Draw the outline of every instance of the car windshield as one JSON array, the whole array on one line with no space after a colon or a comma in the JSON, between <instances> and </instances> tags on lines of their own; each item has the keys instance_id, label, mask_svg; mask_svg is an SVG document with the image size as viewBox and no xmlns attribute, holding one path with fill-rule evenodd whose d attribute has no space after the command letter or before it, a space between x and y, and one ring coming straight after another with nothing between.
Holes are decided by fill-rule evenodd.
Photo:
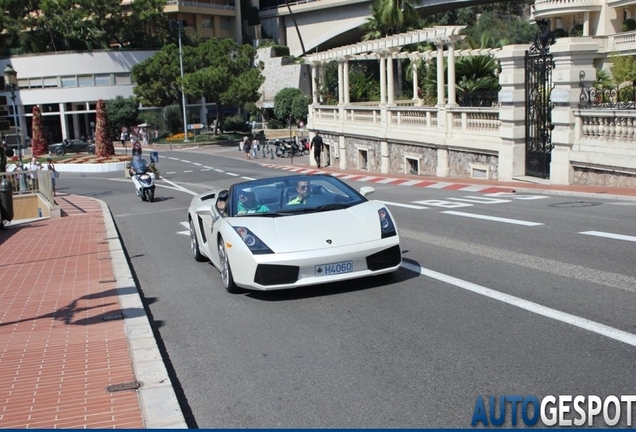
<instances>
[{"instance_id":1,"label":"car windshield","mask_svg":"<svg viewBox=\"0 0 636 432\"><path fill-rule=\"evenodd\" d=\"M250 216L273 217L328 211L341 210L368 201L355 190L337 178L327 175L293 175L295 176L279 177L252 181L236 184L231 188L229 201L230 207L229 212L231 216Z\"/></svg>"}]
</instances>

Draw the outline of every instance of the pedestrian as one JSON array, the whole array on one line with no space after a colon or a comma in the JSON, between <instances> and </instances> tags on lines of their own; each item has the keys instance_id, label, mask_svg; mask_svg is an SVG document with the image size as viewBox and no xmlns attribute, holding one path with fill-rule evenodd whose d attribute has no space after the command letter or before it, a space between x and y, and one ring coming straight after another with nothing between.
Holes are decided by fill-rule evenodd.
<instances>
[{"instance_id":1,"label":"pedestrian","mask_svg":"<svg viewBox=\"0 0 636 432\"><path fill-rule=\"evenodd\" d=\"M122 147L125 147L126 136L126 132L122 130L120 137L120 142L121 140Z\"/></svg>"},{"instance_id":2,"label":"pedestrian","mask_svg":"<svg viewBox=\"0 0 636 432\"><path fill-rule=\"evenodd\" d=\"M254 159L258 159L258 155L260 144L259 140L255 137L254 138L252 141L252 150Z\"/></svg>"},{"instance_id":3,"label":"pedestrian","mask_svg":"<svg viewBox=\"0 0 636 432\"><path fill-rule=\"evenodd\" d=\"M323 147L323 142L322 138L319 134L319 131L316 131L314 136L311 141L311 145L310 148L313 148L313 154L318 168L322 167L321 166L321 154Z\"/></svg>"},{"instance_id":4,"label":"pedestrian","mask_svg":"<svg viewBox=\"0 0 636 432\"><path fill-rule=\"evenodd\" d=\"M246 156L246 159L251 159L251 144L250 140L246 140L243 145L243 150Z\"/></svg>"},{"instance_id":5,"label":"pedestrian","mask_svg":"<svg viewBox=\"0 0 636 432\"><path fill-rule=\"evenodd\" d=\"M245 144L249 139L249 136L246 135L243 139L243 140L239 142L239 151L243 151L243 148Z\"/></svg>"}]
</instances>

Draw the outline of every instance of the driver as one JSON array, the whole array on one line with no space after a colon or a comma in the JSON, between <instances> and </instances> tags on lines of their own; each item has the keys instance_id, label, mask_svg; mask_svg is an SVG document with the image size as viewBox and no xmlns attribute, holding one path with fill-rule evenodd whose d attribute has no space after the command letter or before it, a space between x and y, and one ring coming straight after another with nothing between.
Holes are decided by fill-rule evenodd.
<instances>
[{"instance_id":1,"label":"driver","mask_svg":"<svg viewBox=\"0 0 636 432\"><path fill-rule=\"evenodd\" d=\"M146 160L142 158L140 154L136 154L138 155L133 156L130 166L130 172L131 176L135 174L139 171L143 171L147 169L148 165Z\"/></svg>"},{"instance_id":2,"label":"driver","mask_svg":"<svg viewBox=\"0 0 636 432\"><path fill-rule=\"evenodd\" d=\"M288 205L304 204L307 198L310 193L310 181L305 179L298 181L296 190L297 196L289 201Z\"/></svg>"}]
</instances>

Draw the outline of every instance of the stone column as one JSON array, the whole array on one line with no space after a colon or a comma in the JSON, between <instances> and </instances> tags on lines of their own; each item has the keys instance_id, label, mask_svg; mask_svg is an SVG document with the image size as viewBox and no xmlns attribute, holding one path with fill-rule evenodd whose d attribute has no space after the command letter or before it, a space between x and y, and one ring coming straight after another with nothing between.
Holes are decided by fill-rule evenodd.
<instances>
[{"instance_id":1,"label":"stone column","mask_svg":"<svg viewBox=\"0 0 636 432\"><path fill-rule=\"evenodd\" d=\"M320 88L318 80L318 73L319 63L313 62L311 65L311 72L312 86L311 84L312 92L312 104L317 106L318 100L318 96Z\"/></svg>"},{"instance_id":2,"label":"stone column","mask_svg":"<svg viewBox=\"0 0 636 432\"><path fill-rule=\"evenodd\" d=\"M456 107L457 105L456 97L455 62L455 52L454 45L458 38L454 37L448 42L448 98L447 107Z\"/></svg>"},{"instance_id":3,"label":"stone column","mask_svg":"<svg viewBox=\"0 0 636 432\"><path fill-rule=\"evenodd\" d=\"M387 60L386 68L387 76L387 90L388 96L387 105L394 105L394 98L395 88L393 68L394 64L393 59L393 52L389 51L386 58Z\"/></svg>"},{"instance_id":4,"label":"stone column","mask_svg":"<svg viewBox=\"0 0 636 432\"><path fill-rule=\"evenodd\" d=\"M437 49L437 106L441 107L445 106L445 94L444 71L444 59L443 55L444 43L440 41L436 43Z\"/></svg>"},{"instance_id":5,"label":"stone column","mask_svg":"<svg viewBox=\"0 0 636 432\"><path fill-rule=\"evenodd\" d=\"M343 67L344 89L344 104L349 104L350 102L349 78L349 69L348 58L343 59Z\"/></svg>"},{"instance_id":6,"label":"stone column","mask_svg":"<svg viewBox=\"0 0 636 432\"><path fill-rule=\"evenodd\" d=\"M62 135L62 139L68 139L69 137L68 131L68 127L65 110L65 103L59 103L59 108L60 122Z\"/></svg>"},{"instance_id":7,"label":"stone column","mask_svg":"<svg viewBox=\"0 0 636 432\"><path fill-rule=\"evenodd\" d=\"M344 78L343 63L341 60L338 60L338 95L339 105L343 105L344 101L344 81L343 83Z\"/></svg>"},{"instance_id":8,"label":"stone column","mask_svg":"<svg viewBox=\"0 0 636 432\"><path fill-rule=\"evenodd\" d=\"M338 159L339 169L343 170L347 170L347 156L346 141L345 137L341 134L339 134L338 144L339 148L338 155ZM331 161L332 167L334 164L334 160Z\"/></svg>"},{"instance_id":9,"label":"stone column","mask_svg":"<svg viewBox=\"0 0 636 432\"><path fill-rule=\"evenodd\" d=\"M320 90L322 90L324 86L325 80L325 63L320 63L318 64L319 72L318 74L319 78L319 82L317 86ZM325 103L324 97L321 92L319 99L319 100L321 104Z\"/></svg>"},{"instance_id":10,"label":"stone column","mask_svg":"<svg viewBox=\"0 0 636 432\"><path fill-rule=\"evenodd\" d=\"M380 106L386 105L386 90L387 86L386 67L386 57L384 53L381 53L379 58L380 76Z\"/></svg>"},{"instance_id":11,"label":"stone column","mask_svg":"<svg viewBox=\"0 0 636 432\"><path fill-rule=\"evenodd\" d=\"M584 15L582 36L590 36L590 16L589 12L585 12Z\"/></svg>"},{"instance_id":12,"label":"stone column","mask_svg":"<svg viewBox=\"0 0 636 432\"><path fill-rule=\"evenodd\" d=\"M419 58L416 57L411 59L412 68L413 92L413 96L412 100L414 101L414 106L421 106L422 102L419 96L418 68Z\"/></svg>"},{"instance_id":13,"label":"stone column","mask_svg":"<svg viewBox=\"0 0 636 432\"><path fill-rule=\"evenodd\" d=\"M499 94L500 107L499 111L501 144L499 149L498 166L498 180L509 181L516 177L525 175L525 62L524 57L529 45L507 45L495 56L500 60L501 70L499 77L499 83L501 87Z\"/></svg>"},{"instance_id":14,"label":"stone column","mask_svg":"<svg viewBox=\"0 0 636 432\"><path fill-rule=\"evenodd\" d=\"M581 91L579 73L583 71L590 83L594 81L596 71L593 64L594 59L598 50L598 42L591 37L560 38L550 49L554 56L553 84L554 88L551 93L551 101L555 104L552 113L552 123L554 127L552 134L552 142L553 146L550 169L550 183L562 185L572 184L574 179L574 170L571 164L572 157L577 158L579 152L573 152L572 149L575 138L575 132L573 127L575 123L574 110L577 110Z\"/></svg>"}]
</instances>

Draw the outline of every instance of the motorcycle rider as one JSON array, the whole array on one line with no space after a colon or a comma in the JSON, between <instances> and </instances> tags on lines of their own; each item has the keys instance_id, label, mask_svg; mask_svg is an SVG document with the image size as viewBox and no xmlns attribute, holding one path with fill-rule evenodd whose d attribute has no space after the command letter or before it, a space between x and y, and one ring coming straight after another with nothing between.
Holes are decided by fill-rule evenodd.
<instances>
[{"instance_id":1,"label":"motorcycle rider","mask_svg":"<svg viewBox=\"0 0 636 432\"><path fill-rule=\"evenodd\" d=\"M144 159L142 158L141 154L137 154L133 156L133 157L130 164L130 168L129 172L131 176L131 177L135 175L137 171L144 171L148 169L148 162Z\"/></svg>"}]
</instances>

